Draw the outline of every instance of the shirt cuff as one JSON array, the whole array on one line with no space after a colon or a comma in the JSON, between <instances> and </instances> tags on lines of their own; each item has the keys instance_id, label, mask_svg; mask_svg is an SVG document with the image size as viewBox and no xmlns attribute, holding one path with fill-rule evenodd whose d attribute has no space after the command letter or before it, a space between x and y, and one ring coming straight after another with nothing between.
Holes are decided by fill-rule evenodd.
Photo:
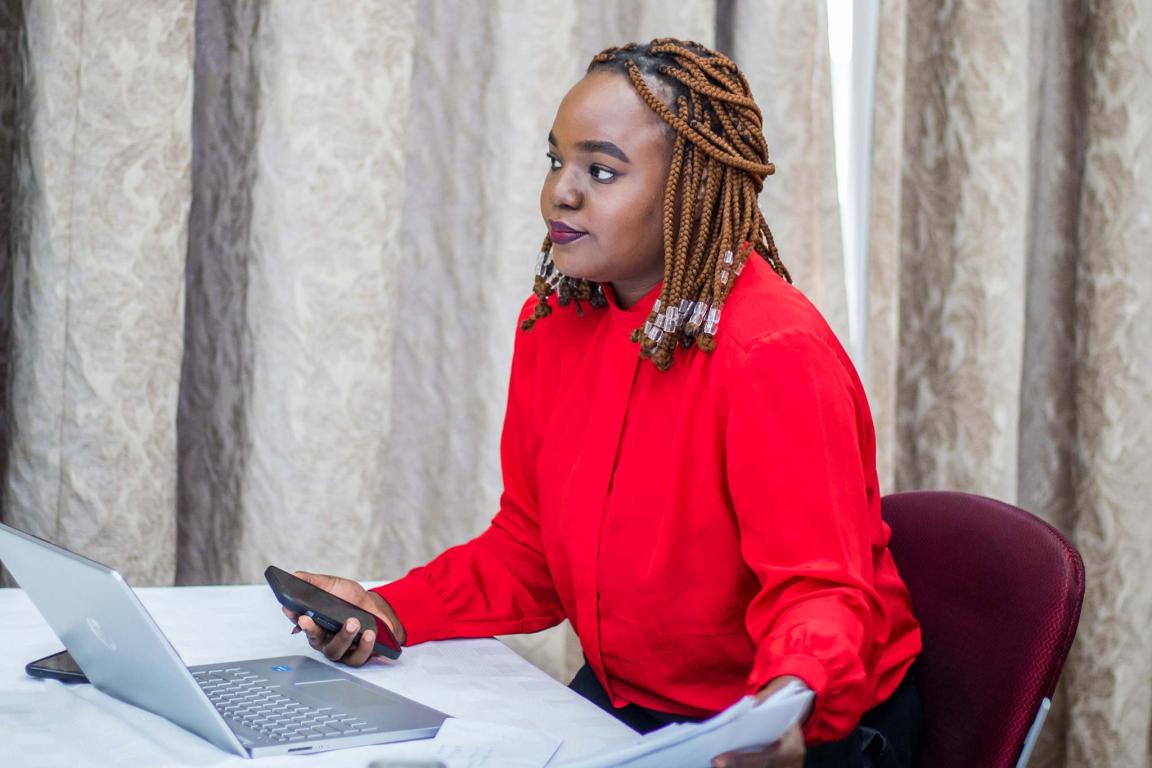
<instances>
[{"instance_id":1,"label":"shirt cuff","mask_svg":"<svg viewBox=\"0 0 1152 768\"><path fill-rule=\"evenodd\" d=\"M828 676L824 666L817 658L804 654L789 654L768 659L758 659L748 680L748 694L753 695L774 679L781 676L788 675L800 678L817 696L826 688Z\"/></svg>"},{"instance_id":2,"label":"shirt cuff","mask_svg":"<svg viewBox=\"0 0 1152 768\"><path fill-rule=\"evenodd\" d=\"M816 658L805 654L789 654L770 658L758 657L749 678L747 691L748 695L754 695L775 678L787 675L798 677L813 692L814 697L808 719L801 725L805 742L834 740L826 733L826 725L822 723L819 711L821 694L825 691L828 680L827 672L823 664Z\"/></svg>"},{"instance_id":3,"label":"shirt cuff","mask_svg":"<svg viewBox=\"0 0 1152 768\"><path fill-rule=\"evenodd\" d=\"M405 632L404 645L411 646L430 640L442 638L448 635L453 622L443 600L431 586L419 568L402 578L371 590L383 598L392 608Z\"/></svg>"}]
</instances>

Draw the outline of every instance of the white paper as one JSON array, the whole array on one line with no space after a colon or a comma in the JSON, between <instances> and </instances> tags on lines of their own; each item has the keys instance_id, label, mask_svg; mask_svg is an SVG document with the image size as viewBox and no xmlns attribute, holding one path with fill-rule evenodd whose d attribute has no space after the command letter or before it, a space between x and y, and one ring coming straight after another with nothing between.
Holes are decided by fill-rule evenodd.
<instances>
[{"instance_id":1,"label":"white paper","mask_svg":"<svg viewBox=\"0 0 1152 768\"><path fill-rule=\"evenodd\" d=\"M50 680L41 680L25 688L14 690L0 689L0 731L5 735L0 764L32 768L133 768L137 766L169 766L180 760L192 765L213 766L245 761L230 755L164 719L103 694L89 685L68 685Z\"/></svg>"},{"instance_id":2,"label":"white paper","mask_svg":"<svg viewBox=\"0 0 1152 768\"><path fill-rule=\"evenodd\" d=\"M544 768L562 744L560 740L539 732L522 728L494 723L452 718L444 722L433 742L434 756L450 768Z\"/></svg>"},{"instance_id":3,"label":"white paper","mask_svg":"<svg viewBox=\"0 0 1152 768\"><path fill-rule=\"evenodd\" d=\"M715 756L725 752L765 746L779 739L788 728L797 721L811 700L813 694L803 686L790 684L759 704L751 697L746 697L705 722L672 724L640 737L632 745L559 763L555 768L608 768L619 766L630 768L666 768L673 765L685 768L707 768Z\"/></svg>"}]
</instances>

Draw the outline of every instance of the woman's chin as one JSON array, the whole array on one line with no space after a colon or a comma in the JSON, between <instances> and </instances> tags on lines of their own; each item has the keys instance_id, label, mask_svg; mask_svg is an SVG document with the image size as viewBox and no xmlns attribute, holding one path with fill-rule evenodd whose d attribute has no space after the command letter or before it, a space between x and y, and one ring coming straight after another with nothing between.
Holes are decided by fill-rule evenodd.
<instances>
[{"instance_id":1,"label":"woman's chin","mask_svg":"<svg viewBox=\"0 0 1152 768\"><path fill-rule=\"evenodd\" d=\"M582 265L577 261L565 259L558 257L554 250L553 255L553 261L557 269L564 275L570 278L585 280L596 282L601 282L595 270L590 269L586 266Z\"/></svg>"}]
</instances>

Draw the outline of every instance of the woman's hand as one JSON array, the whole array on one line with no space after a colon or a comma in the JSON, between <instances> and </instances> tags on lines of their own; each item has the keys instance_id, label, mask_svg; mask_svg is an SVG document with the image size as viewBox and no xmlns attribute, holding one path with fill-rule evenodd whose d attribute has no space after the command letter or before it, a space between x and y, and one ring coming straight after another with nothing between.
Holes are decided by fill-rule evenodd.
<instances>
[{"instance_id":1,"label":"woman's hand","mask_svg":"<svg viewBox=\"0 0 1152 768\"><path fill-rule=\"evenodd\" d=\"M805 755L805 746L800 724L808 716L806 711L797 723L788 728L779 740L761 749L752 751L735 751L723 753L714 757L711 764L712 768L802 768ZM793 676L784 676L774 679L756 695L757 701L763 701L782 688L792 682L803 682Z\"/></svg>"},{"instance_id":2,"label":"woman's hand","mask_svg":"<svg viewBox=\"0 0 1152 768\"><path fill-rule=\"evenodd\" d=\"M365 628L359 643L354 640L361 627L355 618L349 618L339 632L331 633L318 626L310 617L297 614L283 607L284 614L296 625L292 632L304 631L312 648L322 652L328 659L354 666L363 665L371 656L377 633L375 627ZM406 636L402 627L390 605L378 595L365 589L355 581L335 576L297 571L294 575L381 618L402 645Z\"/></svg>"}]
</instances>

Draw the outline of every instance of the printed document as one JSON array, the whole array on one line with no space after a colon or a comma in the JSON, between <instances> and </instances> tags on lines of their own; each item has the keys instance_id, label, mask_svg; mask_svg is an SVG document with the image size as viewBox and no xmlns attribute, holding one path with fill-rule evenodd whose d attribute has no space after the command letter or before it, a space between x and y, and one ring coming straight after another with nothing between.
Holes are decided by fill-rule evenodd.
<instances>
[{"instance_id":1,"label":"printed document","mask_svg":"<svg viewBox=\"0 0 1152 768\"><path fill-rule=\"evenodd\" d=\"M753 697L746 697L705 722L673 724L639 737L634 744L605 752L579 757L556 764L556 768L607 768L619 766L630 768L666 768L671 765L686 768L707 768L714 756L728 751L759 748L776 741L804 712L814 694L804 686L792 683L758 704Z\"/></svg>"}]
</instances>

